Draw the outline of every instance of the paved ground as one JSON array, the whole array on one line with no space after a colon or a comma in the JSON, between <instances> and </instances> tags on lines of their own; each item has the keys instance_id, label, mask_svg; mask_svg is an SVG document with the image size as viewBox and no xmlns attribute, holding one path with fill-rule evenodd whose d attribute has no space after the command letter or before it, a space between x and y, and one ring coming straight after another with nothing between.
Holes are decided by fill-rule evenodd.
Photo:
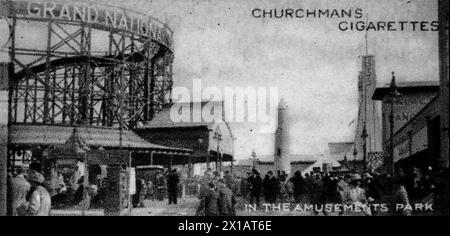
<instances>
[{"instance_id":1,"label":"paved ground","mask_svg":"<svg viewBox=\"0 0 450 236\"><path fill-rule=\"evenodd\" d=\"M168 205L167 200L161 201L144 201L145 208L137 208L133 209L132 214L134 216L190 216L194 215L198 204L198 199L194 198L187 198L183 199L178 199L178 205Z\"/></svg>"},{"instance_id":2,"label":"paved ground","mask_svg":"<svg viewBox=\"0 0 450 236\"><path fill-rule=\"evenodd\" d=\"M145 208L139 208L133 209L132 215L137 216L191 216L195 215L196 210L200 201L196 198L188 198L184 199L179 199L178 205L168 205L166 200L162 202L156 201L145 201ZM239 216L304 216L313 215L315 214L305 212L295 211L266 211L264 207L260 207L255 211L250 211L245 209L244 201L242 199L238 199L238 203L236 207L238 217Z\"/></svg>"}]
</instances>

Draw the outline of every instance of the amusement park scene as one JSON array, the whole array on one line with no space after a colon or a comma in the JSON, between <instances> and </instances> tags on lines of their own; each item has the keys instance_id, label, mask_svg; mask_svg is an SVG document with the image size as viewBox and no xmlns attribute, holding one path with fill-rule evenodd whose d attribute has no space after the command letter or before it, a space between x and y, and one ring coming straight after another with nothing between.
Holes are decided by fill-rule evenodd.
<instances>
[{"instance_id":1,"label":"amusement park scene","mask_svg":"<svg viewBox=\"0 0 450 236\"><path fill-rule=\"evenodd\" d=\"M449 216L449 151L448 0L375 0L283 0L279 1L205 0L0 0L0 216Z\"/></svg>"}]
</instances>

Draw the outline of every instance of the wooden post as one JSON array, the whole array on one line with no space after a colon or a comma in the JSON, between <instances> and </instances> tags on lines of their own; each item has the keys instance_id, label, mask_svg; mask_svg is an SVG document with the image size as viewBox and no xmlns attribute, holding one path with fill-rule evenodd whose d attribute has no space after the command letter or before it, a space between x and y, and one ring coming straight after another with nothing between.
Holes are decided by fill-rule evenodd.
<instances>
[{"instance_id":1,"label":"wooden post","mask_svg":"<svg viewBox=\"0 0 450 236\"><path fill-rule=\"evenodd\" d=\"M86 155L85 153L84 160L84 168L83 191L82 196L83 194L82 205L82 216L85 216L88 206L88 193L86 188L88 187L89 183L88 178L89 178L88 174L87 159Z\"/></svg>"}]
</instances>

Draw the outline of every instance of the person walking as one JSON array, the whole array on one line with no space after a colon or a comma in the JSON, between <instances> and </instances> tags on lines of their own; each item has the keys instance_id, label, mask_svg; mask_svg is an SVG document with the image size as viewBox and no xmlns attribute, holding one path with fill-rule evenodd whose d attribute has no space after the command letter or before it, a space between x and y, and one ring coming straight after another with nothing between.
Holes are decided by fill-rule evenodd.
<instances>
[{"instance_id":1,"label":"person walking","mask_svg":"<svg viewBox=\"0 0 450 236\"><path fill-rule=\"evenodd\" d=\"M156 177L155 183L156 191L156 199L159 201L163 201L164 199L164 195L166 182L164 177L162 173L159 171L158 170Z\"/></svg>"},{"instance_id":2,"label":"person walking","mask_svg":"<svg viewBox=\"0 0 450 236\"><path fill-rule=\"evenodd\" d=\"M365 215L371 215L370 207L368 205L367 207L368 200L367 202L366 192L361 188L362 180L361 176L359 174L355 174L352 178L352 181L350 186L349 195L348 193L350 203L354 205L355 209L359 208L363 211L356 211L353 213L361 213Z\"/></svg>"},{"instance_id":3,"label":"person walking","mask_svg":"<svg viewBox=\"0 0 450 236\"><path fill-rule=\"evenodd\" d=\"M240 187L240 192L241 196L245 201L248 198L249 194L250 185L249 181L251 174L250 172L247 172L245 177L243 177L241 178Z\"/></svg>"},{"instance_id":4,"label":"person walking","mask_svg":"<svg viewBox=\"0 0 450 236\"><path fill-rule=\"evenodd\" d=\"M26 201L27 203L26 197L31 187L30 183L25 179L23 170L20 166L16 169L16 173L17 175L15 177L11 178L11 183L12 205L12 215L14 216L18 216L23 214L24 213L19 211L25 207L26 207Z\"/></svg>"},{"instance_id":5,"label":"person walking","mask_svg":"<svg viewBox=\"0 0 450 236\"><path fill-rule=\"evenodd\" d=\"M176 169L172 169L168 176L167 185L169 201L169 205L173 204L177 205L178 192L180 179Z\"/></svg>"},{"instance_id":6,"label":"person walking","mask_svg":"<svg viewBox=\"0 0 450 236\"><path fill-rule=\"evenodd\" d=\"M324 187L323 189L323 193L324 203L335 203L339 202L340 199L338 189L337 181L327 173L324 177L323 180Z\"/></svg>"},{"instance_id":7,"label":"person walking","mask_svg":"<svg viewBox=\"0 0 450 236\"><path fill-rule=\"evenodd\" d=\"M217 191L218 191L219 203L218 207L220 216L235 216L236 214L235 206L237 202L236 201L235 197L232 191L226 184L226 180L222 179L221 178L218 182L218 186Z\"/></svg>"},{"instance_id":8,"label":"person walking","mask_svg":"<svg viewBox=\"0 0 450 236\"><path fill-rule=\"evenodd\" d=\"M412 216L412 211L408 210L406 206L410 205L409 196L407 191L405 187L405 180L399 177L395 177L393 181L393 191L394 189L393 196L393 203L394 207L391 209L395 209L394 214L394 215L399 216ZM396 206L401 206L404 208L397 211Z\"/></svg>"},{"instance_id":9,"label":"person walking","mask_svg":"<svg viewBox=\"0 0 450 236\"><path fill-rule=\"evenodd\" d=\"M133 206L134 208L141 207L145 207L144 201L147 194L147 185L145 184L145 180L140 178L137 178L136 181L136 192L134 196L133 197Z\"/></svg>"},{"instance_id":10,"label":"person walking","mask_svg":"<svg viewBox=\"0 0 450 236\"><path fill-rule=\"evenodd\" d=\"M258 207L260 206L260 197L262 184L262 180L259 173L256 169L252 169L252 174L249 179L250 187L250 204L255 204L255 202Z\"/></svg>"},{"instance_id":11,"label":"person walking","mask_svg":"<svg viewBox=\"0 0 450 236\"><path fill-rule=\"evenodd\" d=\"M294 173L294 177L291 178L290 181L293 185L293 190L294 200L297 204L298 203L301 201L301 197L303 193L304 189L304 180L299 170L298 170Z\"/></svg>"},{"instance_id":12,"label":"person walking","mask_svg":"<svg viewBox=\"0 0 450 236\"><path fill-rule=\"evenodd\" d=\"M148 199L153 201L155 198L155 190L153 182L150 180L148 180L146 184L147 184L147 192L145 198L146 199Z\"/></svg>"},{"instance_id":13,"label":"person walking","mask_svg":"<svg viewBox=\"0 0 450 236\"><path fill-rule=\"evenodd\" d=\"M378 204L381 200L381 195L382 197L381 191L374 181L373 176L369 174L366 174L365 176L363 188L365 190L368 203L370 204L371 208L372 215L376 214L376 207L374 207L374 204Z\"/></svg>"},{"instance_id":14,"label":"person walking","mask_svg":"<svg viewBox=\"0 0 450 236\"><path fill-rule=\"evenodd\" d=\"M225 180L226 184L228 188L233 189L233 176L231 175L229 170L225 170L227 171L224 171L224 177L223 177Z\"/></svg>"},{"instance_id":15,"label":"person walking","mask_svg":"<svg viewBox=\"0 0 450 236\"><path fill-rule=\"evenodd\" d=\"M25 213L26 216L50 216L51 202L50 194L43 186L45 179L39 172L34 172L29 174L29 181L31 185L30 192L29 203Z\"/></svg>"},{"instance_id":16,"label":"person walking","mask_svg":"<svg viewBox=\"0 0 450 236\"><path fill-rule=\"evenodd\" d=\"M263 184L264 196L267 203L275 203L277 198L278 186L278 181L273 174L273 172L269 170L263 181Z\"/></svg>"},{"instance_id":17,"label":"person walking","mask_svg":"<svg viewBox=\"0 0 450 236\"><path fill-rule=\"evenodd\" d=\"M199 216L219 216L219 196L216 190L216 186L211 182L210 181L207 185L207 189L204 189L200 194L200 203L198 209L197 207L196 215Z\"/></svg>"}]
</instances>

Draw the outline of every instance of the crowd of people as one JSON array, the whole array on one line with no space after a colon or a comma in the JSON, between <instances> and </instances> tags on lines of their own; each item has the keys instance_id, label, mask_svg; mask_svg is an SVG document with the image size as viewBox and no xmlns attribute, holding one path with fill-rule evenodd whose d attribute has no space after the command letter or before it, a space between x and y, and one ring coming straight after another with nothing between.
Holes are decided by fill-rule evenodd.
<instances>
[{"instance_id":1,"label":"crowd of people","mask_svg":"<svg viewBox=\"0 0 450 236\"><path fill-rule=\"evenodd\" d=\"M196 214L206 216L235 216L239 198L243 202L260 207L262 202L271 204L282 203L292 203L318 205L333 204L365 206L363 215L373 215L382 214L379 209L372 207L380 203L410 205L434 195L435 205L448 205L448 200L440 204L438 196L448 196L436 191L443 188L438 186L448 184L448 171L442 174L440 178L432 178L426 172L421 178L399 171L395 178L386 174L382 175L365 172L361 173L339 173L317 172L303 173L296 171L290 175L282 171L275 173L268 171L263 177L256 168L240 177L233 175L227 170L223 172L207 170L203 176L197 176L180 182L180 175L176 169L170 169L166 172L158 171L153 178L148 179L136 178L136 192L132 199L133 207L145 207L144 200L150 200L163 201L167 199L169 205L178 203L178 199L182 193L198 197L199 201ZM41 216L50 214L50 208L58 207L58 203L70 201L73 205L81 204L88 196L88 201L94 203L100 199L102 183L95 185L87 185L87 193L85 193L84 176L73 176L69 179L60 172L52 170L48 179L44 178L38 163L32 163L27 171L21 168L16 168L14 175L8 177L12 202L12 214L18 216ZM412 215L410 210L403 211L389 211L388 215ZM314 213L327 215L331 213L323 210L314 210ZM95 181L89 177L88 183ZM97 180L99 175L92 175ZM344 215L344 210L338 215Z\"/></svg>"},{"instance_id":2,"label":"crowd of people","mask_svg":"<svg viewBox=\"0 0 450 236\"><path fill-rule=\"evenodd\" d=\"M400 173L393 177L386 174L378 174L366 172L339 173L317 172L303 173L296 171L290 175L282 171L275 173L268 171L263 177L256 168L240 177L231 174L228 170L221 172L208 169L202 177L195 177L190 179L199 187L192 193L200 198L196 214L206 216L225 216L236 215L236 208L239 200L261 207L261 203L292 203L318 205L332 204L349 205L354 205L362 207L363 211L356 214L371 215L412 215L412 210L393 211L395 205L413 205L417 200L413 191L419 192L423 196L431 194L436 185L426 176L419 180L415 179L417 185L411 185L411 178ZM160 184L155 184L155 189L167 188L166 194L169 198L169 204L176 203L181 183L175 170L163 176L159 173ZM314 214L330 215L323 207L321 211L314 209ZM387 210L373 207L383 203L389 206ZM339 215L349 214L354 216L355 212L338 211ZM159 194L161 201L165 194Z\"/></svg>"},{"instance_id":3,"label":"crowd of people","mask_svg":"<svg viewBox=\"0 0 450 236\"><path fill-rule=\"evenodd\" d=\"M375 215L383 213L393 215L412 215L412 210L404 210L398 211L394 210L396 205L411 205L412 201L421 201L424 196L429 196L433 191L435 184L430 181L430 178L422 178L421 181L416 181L415 188L410 187L411 178L400 173L396 177L392 177L386 174L381 175L366 172L362 173L341 173L313 172L302 174L299 170L290 176L283 172L278 172L276 176L270 170L263 178L255 168L244 177L240 178L239 189L238 195L251 204L255 204L258 208L261 204L261 197L267 203L296 203L318 205L332 204L351 205L361 206L364 210L361 214L368 215ZM420 193L421 199L411 198L411 192ZM374 207L382 203L387 205L386 209L382 209ZM325 215L330 213L324 210L321 212L315 210L315 214L323 213ZM342 210L339 215L346 214Z\"/></svg>"},{"instance_id":4,"label":"crowd of people","mask_svg":"<svg viewBox=\"0 0 450 236\"><path fill-rule=\"evenodd\" d=\"M166 195L167 196L169 205L173 204L177 205L180 192L180 177L177 169L173 168L164 173L161 171L157 171L154 178L151 178L146 180L142 178L136 178L136 192L133 196L133 207L145 207L144 201L149 200L164 201Z\"/></svg>"},{"instance_id":5,"label":"crowd of people","mask_svg":"<svg viewBox=\"0 0 450 236\"><path fill-rule=\"evenodd\" d=\"M235 194L232 189L233 179L229 171L226 171L222 174L221 172L208 169L202 179L199 185L200 188L198 196L200 200L200 202L195 215L202 216L236 216L236 206L237 202Z\"/></svg>"},{"instance_id":6,"label":"crowd of people","mask_svg":"<svg viewBox=\"0 0 450 236\"><path fill-rule=\"evenodd\" d=\"M244 199L248 199L250 204L255 204L260 207L260 193L263 192L265 202L269 203L280 202L289 202L320 205L327 204L365 204L372 202L380 201L382 194L382 185L379 181L380 179L375 180L373 176L369 174L364 175L364 179L360 174L349 174L332 176L328 173L321 172L317 173L313 172L307 173L303 176L301 172L297 170L289 179L286 173L282 172L278 172L277 177L273 176L273 172L270 170L262 180L258 171L254 168L251 173L246 174L250 177L241 180L241 194ZM324 210L323 214L328 214ZM370 214L368 210L366 213ZM319 212L314 213L319 214Z\"/></svg>"}]
</instances>

